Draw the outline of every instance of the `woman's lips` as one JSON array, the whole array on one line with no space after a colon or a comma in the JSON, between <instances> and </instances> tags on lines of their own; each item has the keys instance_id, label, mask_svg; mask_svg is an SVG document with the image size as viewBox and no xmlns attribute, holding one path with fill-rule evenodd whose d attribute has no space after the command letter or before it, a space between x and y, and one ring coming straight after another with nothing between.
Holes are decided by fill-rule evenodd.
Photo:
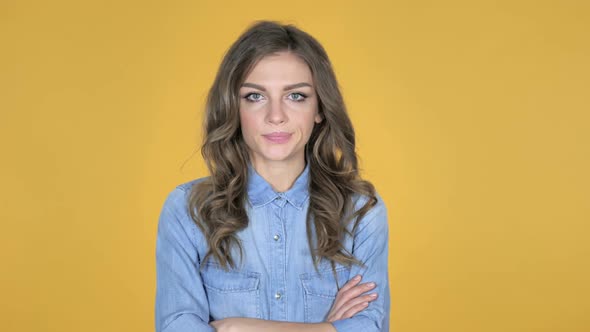
<instances>
[{"instance_id":1,"label":"woman's lips","mask_svg":"<svg viewBox=\"0 0 590 332\"><path fill-rule=\"evenodd\" d=\"M261 135L264 137L269 141L273 143L277 143L280 144L288 142L292 135L293 134L281 132L276 132L274 133L267 134L265 135Z\"/></svg>"}]
</instances>

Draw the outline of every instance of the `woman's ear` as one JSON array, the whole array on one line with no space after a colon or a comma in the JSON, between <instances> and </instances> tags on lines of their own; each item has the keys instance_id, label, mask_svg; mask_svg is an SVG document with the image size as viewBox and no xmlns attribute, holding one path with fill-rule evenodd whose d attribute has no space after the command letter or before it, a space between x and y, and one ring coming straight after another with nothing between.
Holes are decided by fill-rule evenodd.
<instances>
[{"instance_id":1,"label":"woman's ear","mask_svg":"<svg viewBox=\"0 0 590 332\"><path fill-rule=\"evenodd\" d=\"M323 121L323 117L321 113L319 111L316 115L314 121L315 119L315 123L319 124L320 123Z\"/></svg>"}]
</instances>

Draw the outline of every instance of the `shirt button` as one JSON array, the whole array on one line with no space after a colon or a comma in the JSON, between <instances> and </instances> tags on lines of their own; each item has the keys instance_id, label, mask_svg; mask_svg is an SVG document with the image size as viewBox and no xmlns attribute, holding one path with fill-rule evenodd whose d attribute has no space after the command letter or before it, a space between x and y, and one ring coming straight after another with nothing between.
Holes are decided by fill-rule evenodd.
<instances>
[{"instance_id":1,"label":"shirt button","mask_svg":"<svg viewBox=\"0 0 590 332\"><path fill-rule=\"evenodd\" d=\"M273 238L275 241L278 241L280 238L281 237L277 234L275 234Z\"/></svg>"},{"instance_id":2,"label":"shirt button","mask_svg":"<svg viewBox=\"0 0 590 332\"><path fill-rule=\"evenodd\" d=\"M277 292L275 295L275 299L277 299L277 300L281 298L281 296L282 296L280 292Z\"/></svg>"}]
</instances>

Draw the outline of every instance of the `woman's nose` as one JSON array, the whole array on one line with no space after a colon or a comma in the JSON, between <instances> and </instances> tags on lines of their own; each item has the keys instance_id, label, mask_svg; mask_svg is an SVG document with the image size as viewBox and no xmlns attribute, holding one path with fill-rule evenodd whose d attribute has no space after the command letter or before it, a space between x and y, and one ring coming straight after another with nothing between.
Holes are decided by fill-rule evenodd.
<instances>
[{"instance_id":1,"label":"woman's nose","mask_svg":"<svg viewBox=\"0 0 590 332\"><path fill-rule=\"evenodd\" d=\"M280 124L286 121L287 120L287 116L284 109L284 106L280 100L276 101L274 101L270 103L269 108L267 114L267 121L273 124Z\"/></svg>"}]
</instances>

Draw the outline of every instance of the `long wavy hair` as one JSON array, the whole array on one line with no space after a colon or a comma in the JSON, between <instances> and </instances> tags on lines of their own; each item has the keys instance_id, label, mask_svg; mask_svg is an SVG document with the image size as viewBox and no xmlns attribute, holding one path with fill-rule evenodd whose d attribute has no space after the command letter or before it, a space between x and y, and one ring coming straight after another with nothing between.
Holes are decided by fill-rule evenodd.
<instances>
[{"instance_id":1,"label":"long wavy hair","mask_svg":"<svg viewBox=\"0 0 590 332\"><path fill-rule=\"evenodd\" d=\"M262 57L282 51L291 52L305 61L311 70L318 97L318 108L323 121L315 125L305 149L306 161L310 165L309 206L307 214L307 237L315 269L322 257L329 260L334 271L336 262L349 266L353 264L365 266L343 247L345 234L352 236L360 220L377 202L375 190L371 183L360 178L355 147L355 135L330 61L324 49L316 39L293 25L283 25L274 21L257 21L244 31L225 54L207 98L205 109L204 136L201 152L211 175L192 187L189 199L189 214L205 235L209 248L200 265L212 257L225 269L236 267L236 262L231 254L231 247L236 245L242 260L243 250L235 233L248 226L248 217L246 212L249 154L241 133L239 110L240 101L238 92L247 75ZM355 194L368 198L361 207L355 210ZM351 233L347 228L350 222L354 222ZM312 227L316 231L313 239Z\"/></svg>"}]
</instances>

